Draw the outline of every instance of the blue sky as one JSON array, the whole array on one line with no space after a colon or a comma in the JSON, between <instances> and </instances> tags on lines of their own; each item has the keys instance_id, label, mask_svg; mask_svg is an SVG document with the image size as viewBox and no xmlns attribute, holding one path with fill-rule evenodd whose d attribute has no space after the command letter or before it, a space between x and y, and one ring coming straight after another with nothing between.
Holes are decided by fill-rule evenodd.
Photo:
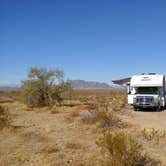
<instances>
[{"instance_id":1,"label":"blue sky","mask_svg":"<svg viewBox=\"0 0 166 166\"><path fill-rule=\"evenodd\" d=\"M32 66L52 68L61 68L65 71L66 78L73 79L79 79L99 81L111 83L111 80L145 72L149 72L166 73L166 1L162 0L0 0L0 85L9 84L18 84L21 80L25 79L28 69Z\"/></svg>"}]
</instances>

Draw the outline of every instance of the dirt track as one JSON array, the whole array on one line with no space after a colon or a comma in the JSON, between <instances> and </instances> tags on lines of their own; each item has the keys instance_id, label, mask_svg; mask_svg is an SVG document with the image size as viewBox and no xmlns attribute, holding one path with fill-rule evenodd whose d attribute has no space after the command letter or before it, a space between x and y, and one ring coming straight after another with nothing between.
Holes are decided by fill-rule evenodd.
<instances>
[{"instance_id":1,"label":"dirt track","mask_svg":"<svg viewBox=\"0 0 166 166\"><path fill-rule=\"evenodd\" d=\"M152 129L160 131L166 131L166 110L162 111L163 112L147 111L140 111L134 112L136 111L131 111L132 109L130 110L133 116L130 116L124 117L125 120L130 123L136 125L136 130L134 131L139 133L141 130L145 129L149 131L153 130ZM159 159L164 162L163 163L162 165L165 166L166 164L166 145L164 144L160 144L158 145L156 144L152 141L148 141L142 140L144 147L147 151L149 153L157 159ZM164 141L165 143L166 141L166 140Z\"/></svg>"},{"instance_id":2,"label":"dirt track","mask_svg":"<svg viewBox=\"0 0 166 166\"><path fill-rule=\"evenodd\" d=\"M141 111L133 112L132 115L134 115L130 119L131 122L138 125L142 128L149 128L149 129L153 128L161 130L166 130L166 110L165 110L161 112L151 111Z\"/></svg>"}]
</instances>

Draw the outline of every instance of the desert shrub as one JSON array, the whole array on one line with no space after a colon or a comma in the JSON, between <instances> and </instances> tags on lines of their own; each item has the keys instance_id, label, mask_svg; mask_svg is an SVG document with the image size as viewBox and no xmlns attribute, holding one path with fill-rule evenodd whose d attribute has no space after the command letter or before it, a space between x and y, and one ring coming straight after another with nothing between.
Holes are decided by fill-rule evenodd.
<instances>
[{"instance_id":1,"label":"desert shrub","mask_svg":"<svg viewBox=\"0 0 166 166\"><path fill-rule=\"evenodd\" d=\"M27 104L28 106L37 107L46 106L50 106L55 104L59 104L62 100L61 94L68 89L69 89L70 85L66 82L63 81L63 77L64 75L63 71L58 69L54 70L48 70L44 68L31 68L28 74L28 80L22 81L22 94L23 102Z\"/></svg>"},{"instance_id":2,"label":"desert shrub","mask_svg":"<svg viewBox=\"0 0 166 166\"><path fill-rule=\"evenodd\" d=\"M156 143L166 143L166 131L164 130L158 130L153 128L150 130L145 130L147 129L142 130L141 134L143 138L147 140L148 141L152 141Z\"/></svg>"},{"instance_id":3,"label":"desert shrub","mask_svg":"<svg viewBox=\"0 0 166 166\"><path fill-rule=\"evenodd\" d=\"M110 110L110 107L108 102L98 102L96 105L96 109L94 110L89 111L95 116L95 119L98 123L99 121L99 126L103 128L108 128L112 127L123 128L125 125L124 121L123 123L122 121L114 112Z\"/></svg>"},{"instance_id":4,"label":"desert shrub","mask_svg":"<svg viewBox=\"0 0 166 166\"><path fill-rule=\"evenodd\" d=\"M115 127L119 128L123 128L124 126L124 124L120 118L116 116L113 112L111 112L101 111L97 113L97 119L100 123L100 127L105 128Z\"/></svg>"},{"instance_id":5,"label":"desert shrub","mask_svg":"<svg viewBox=\"0 0 166 166\"><path fill-rule=\"evenodd\" d=\"M83 96L79 98L79 99L81 103L88 104L89 100L89 97Z\"/></svg>"},{"instance_id":6,"label":"desert shrub","mask_svg":"<svg viewBox=\"0 0 166 166\"><path fill-rule=\"evenodd\" d=\"M71 101L72 100L76 100L78 96L76 96L75 90L71 88L68 88L64 91L63 91L62 95L60 96L62 96L64 100L70 100ZM69 86L71 83L71 81L69 80L67 82Z\"/></svg>"},{"instance_id":7,"label":"desert shrub","mask_svg":"<svg viewBox=\"0 0 166 166\"><path fill-rule=\"evenodd\" d=\"M5 127L9 127L11 122L11 119L9 113L8 114L7 109L1 106L0 107L0 129L3 129Z\"/></svg>"},{"instance_id":8,"label":"desert shrub","mask_svg":"<svg viewBox=\"0 0 166 166\"><path fill-rule=\"evenodd\" d=\"M143 149L141 145L134 139L127 135L123 133L114 133L116 134L109 133L105 133L103 137L96 143L101 147L103 156L104 156L102 162L101 160L102 165L107 166L151 166L155 166L159 165L159 161L155 161L155 160L150 158L147 154L143 153Z\"/></svg>"},{"instance_id":9,"label":"desert shrub","mask_svg":"<svg viewBox=\"0 0 166 166\"><path fill-rule=\"evenodd\" d=\"M122 128L127 127L127 124L123 122L122 121L114 112L110 110L110 107L108 102L103 102L99 101L101 102L97 102L94 106L92 110L90 106L90 108L89 111L85 111L80 113L81 120L86 123L98 123L100 128L113 128L111 127L118 128Z\"/></svg>"},{"instance_id":10,"label":"desert shrub","mask_svg":"<svg viewBox=\"0 0 166 166\"><path fill-rule=\"evenodd\" d=\"M95 114L88 111L84 111L80 113L80 115L82 122L87 123L95 123L97 119L96 120L96 115Z\"/></svg>"}]
</instances>

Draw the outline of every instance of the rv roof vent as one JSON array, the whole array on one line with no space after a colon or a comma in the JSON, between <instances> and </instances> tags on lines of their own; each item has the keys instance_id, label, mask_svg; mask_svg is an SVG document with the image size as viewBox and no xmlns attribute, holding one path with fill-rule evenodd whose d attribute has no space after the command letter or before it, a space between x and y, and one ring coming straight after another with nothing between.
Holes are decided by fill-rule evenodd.
<instances>
[{"instance_id":1,"label":"rv roof vent","mask_svg":"<svg viewBox=\"0 0 166 166\"><path fill-rule=\"evenodd\" d=\"M156 73L149 73L149 75L156 75Z\"/></svg>"}]
</instances>

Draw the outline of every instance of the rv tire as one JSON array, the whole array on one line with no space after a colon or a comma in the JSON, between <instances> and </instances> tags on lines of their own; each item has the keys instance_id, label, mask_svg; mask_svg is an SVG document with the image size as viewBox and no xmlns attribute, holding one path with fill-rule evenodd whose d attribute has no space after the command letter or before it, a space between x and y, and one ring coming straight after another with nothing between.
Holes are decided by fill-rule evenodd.
<instances>
[{"instance_id":1,"label":"rv tire","mask_svg":"<svg viewBox=\"0 0 166 166\"><path fill-rule=\"evenodd\" d=\"M162 109L163 108L159 105L157 108L157 110L159 113Z\"/></svg>"}]
</instances>

